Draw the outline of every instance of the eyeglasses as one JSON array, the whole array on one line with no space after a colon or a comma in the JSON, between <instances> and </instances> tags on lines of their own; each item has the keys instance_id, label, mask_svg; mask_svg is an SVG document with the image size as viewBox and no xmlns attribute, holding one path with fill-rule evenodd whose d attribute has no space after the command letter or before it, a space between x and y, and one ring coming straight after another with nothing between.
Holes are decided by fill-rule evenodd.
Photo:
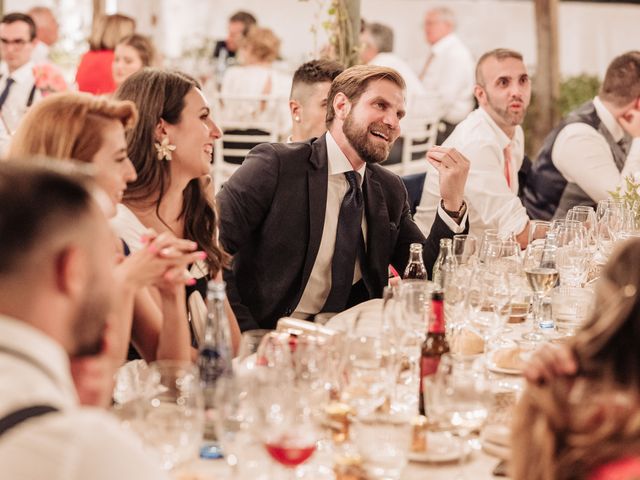
<instances>
[{"instance_id":1,"label":"eyeglasses","mask_svg":"<svg viewBox=\"0 0 640 480\"><path fill-rule=\"evenodd\" d=\"M0 38L0 43L4 46L14 46L20 48L22 48L27 44L32 42L30 40L20 39L12 39Z\"/></svg>"}]
</instances>

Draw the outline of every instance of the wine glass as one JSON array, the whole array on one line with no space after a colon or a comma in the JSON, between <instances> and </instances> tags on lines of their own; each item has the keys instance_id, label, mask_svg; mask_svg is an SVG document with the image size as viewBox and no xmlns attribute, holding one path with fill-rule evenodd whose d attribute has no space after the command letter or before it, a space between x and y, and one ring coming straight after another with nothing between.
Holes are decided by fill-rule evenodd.
<instances>
[{"instance_id":1,"label":"wine glass","mask_svg":"<svg viewBox=\"0 0 640 480\"><path fill-rule=\"evenodd\" d=\"M192 363L171 361L154 362L150 368L158 387L153 395L147 400L143 410L143 420L145 427L142 432L145 443L153 449L159 458L162 468L169 470L181 463L197 458L204 432L204 402L197 369Z\"/></svg>"},{"instance_id":2,"label":"wine glass","mask_svg":"<svg viewBox=\"0 0 640 480\"><path fill-rule=\"evenodd\" d=\"M466 265L476 252L477 245L477 241L476 237L470 234L458 234L453 236L452 250L455 260L456 258L457 265Z\"/></svg>"},{"instance_id":3,"label":"wine glass","mask_svg":"<svg viewBox=\"0 0 640 480\"><path fill-rule=\"evenodd\" d=\"M491 402L491 394L488 381L485 377L484 372L474 369L472 361L449 354L445 354L441 357L436 374L426 378L425 397L425 409L430 418L434 419L438 424L457 433L460 438L460 450L459 477L463 477L462 466L467 448L469 434L480 429L483 425L488 415L488 408Z\"/></svg>"},{"instance_id":4,"label":"wine glass","mask_svg":"<svg viewBox=\"0 0 640 480\"><path fill-rule=\"evenodd\" d=\"M497 229L488 229L484 231L478 252L478 260L482 263L484 263L486 259L487 251L490 242L500 240L499 234Z\"/></svg>"},{"instance_id":5,"label":"wine glass","mask_svg":"<svg viewBox=\"0 0 640 480\"><path fill-rule=\"evenodd\" d=\"M539 341L543 339L542 331L546 328L553 328L553 323L543 319L542 312L542 302L544 297L556 285L559 275L556 263L556 247L542 244L543 245L529 245L525 254L524 263L524 271L530 286L534 294L533 319L534 326L530 332L523 334L524 339L532 341Z\"/></svg>"},{"instance_id":6,"label":"wine glass","mask_svg":"<svg viewBox=\"0 0 640 480\"><path fill-rule=\"evenodd\" d=\"M312 411L307 401L308 397L307 392L293 382L283 383L282 378L274 369L262 369L254 398L256 409L257 426L261 441L268 455L284 468L286 477L296 478L296 468L308 460L315 452L319 433L313 418Z\"/></svg>"},{"instance_id":7,"label":"wine glass","mask_svg":"<svg viewBox=\"0 0 640 480\"><path fill-rule=\"evenodd\" d=\"M529 222L528 243L529 245L543 243L549 230L551 226L551 222L539 220L532 220Z\"/></svg>"}]
</instances>

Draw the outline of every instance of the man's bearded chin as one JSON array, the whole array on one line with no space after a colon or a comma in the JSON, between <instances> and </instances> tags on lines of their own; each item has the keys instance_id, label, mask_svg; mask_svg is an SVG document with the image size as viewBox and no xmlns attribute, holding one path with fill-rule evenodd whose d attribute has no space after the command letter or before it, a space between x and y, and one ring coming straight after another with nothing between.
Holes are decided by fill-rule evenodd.
<instances>
[{"instance_id":1,"label":"man's bearded chin","mask_svg":"<svg viewBox=\"0 0 640 480\"><path fill-rule=\"evenodd\" d=\"M360 157L365 163L376 164L384 162L388 158L393 142L384 144L379 142L374 143L369 137L369 131L373 129L381 131L389 137L388 128L381 124L371 124L365 128L357 127L350 113L345 120L343 127L343 133L351 145L356 151Z\"/></svg>"}]
</instances>

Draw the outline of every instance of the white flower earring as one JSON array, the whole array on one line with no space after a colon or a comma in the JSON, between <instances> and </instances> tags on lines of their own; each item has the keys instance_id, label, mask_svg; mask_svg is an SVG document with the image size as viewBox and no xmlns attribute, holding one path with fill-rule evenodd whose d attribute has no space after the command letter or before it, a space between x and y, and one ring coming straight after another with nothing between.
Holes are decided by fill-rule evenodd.
<instances>
[{"instance_id":1,"label":"white flower earring","mask_svg":"<svg viewBox=\"0 0 640 480\"><path fill-rule=\"evenodd\" d=\"M163 160L170 161L172 160L172 152L175 151L176 147L175 145L169 143L169 139L167 135L165 135L160 142L155 141L154 146L157 152L157 159L161 161Z\"/></svg>"}]
</instances>

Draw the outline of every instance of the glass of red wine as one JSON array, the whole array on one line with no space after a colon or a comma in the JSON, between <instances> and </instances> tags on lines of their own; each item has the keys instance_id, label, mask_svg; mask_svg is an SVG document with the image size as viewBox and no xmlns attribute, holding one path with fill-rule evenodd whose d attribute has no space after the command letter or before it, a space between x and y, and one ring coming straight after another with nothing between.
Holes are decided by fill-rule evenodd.
<instances>
[{"instance_id":1,"label":"glass of red wine","mask_svg":"<svg viewBox=\"0 0 640 480\"><path fill-rule=\"evenodd\" d=\"M313 406L306 383L296 382L294 369L280 368L278 369L263 369L258 384L258 391L255 398L258 421L258 427L263 445L271 458L284 468L286 478L295 478L295 469L309 459L315 452L320 435L313 416Z\"/></svg>"}]
</instances>

